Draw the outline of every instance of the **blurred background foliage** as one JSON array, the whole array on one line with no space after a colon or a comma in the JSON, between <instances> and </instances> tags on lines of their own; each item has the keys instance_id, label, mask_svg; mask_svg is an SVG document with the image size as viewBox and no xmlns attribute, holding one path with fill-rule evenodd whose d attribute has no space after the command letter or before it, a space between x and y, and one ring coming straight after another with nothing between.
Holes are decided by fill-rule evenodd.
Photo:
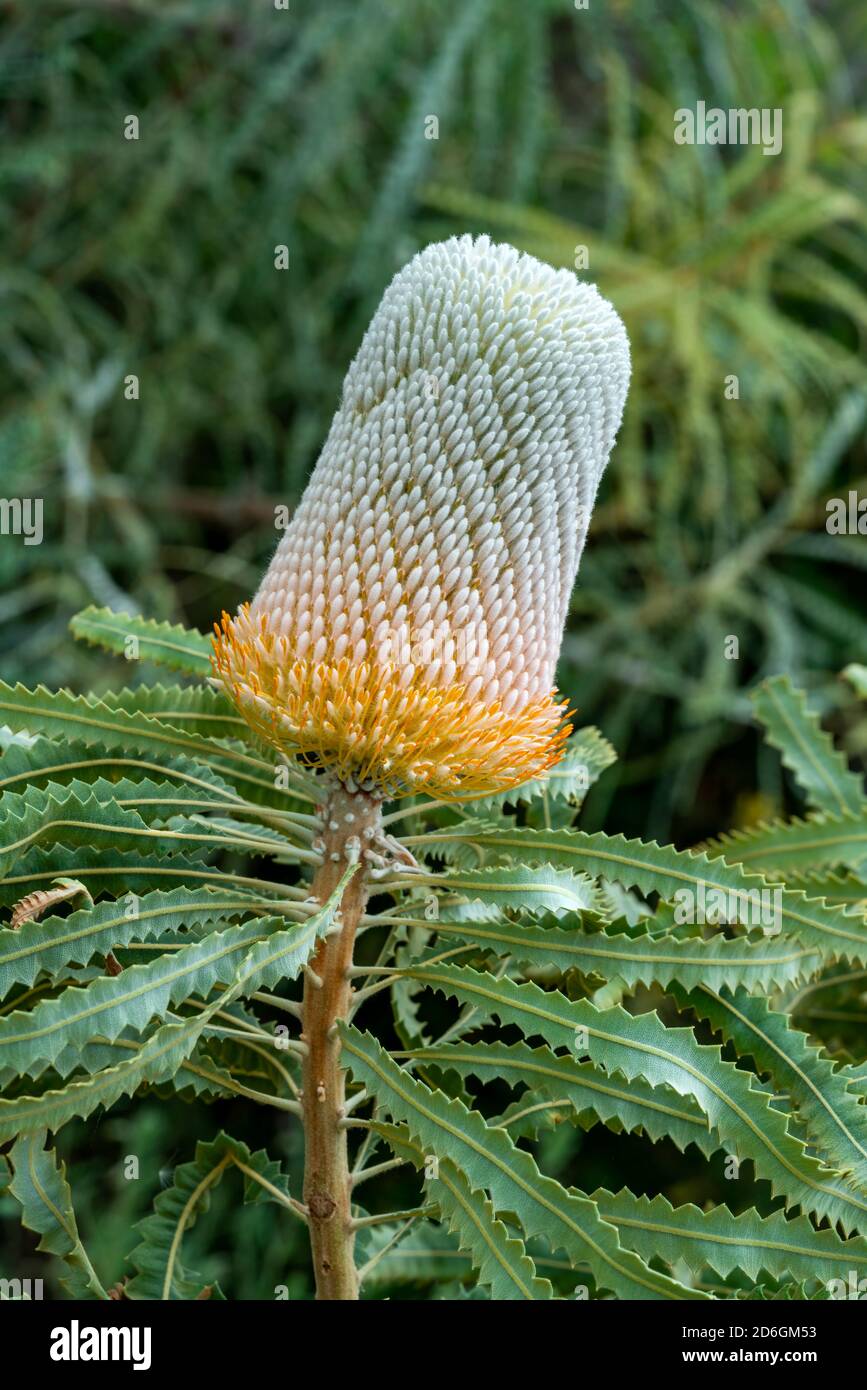
<instances>
[{"instance_id":1,"label":"blurred background foliage","mask_svg":"<svg viewBox=\"0 0 867 1390\"><path fill-rule=\"evenodd\" d=\"M68 638L68 617L91 601L203 627L251 593L275 541L274 504L297 500L337 404L343 376L386 283L419 247L456 232L486 231L562 266L580 261L627 321L636 373L619 442L602 486L564 648L560 686L618 748L621 760L592 791L581 823L687 843L782 808L789 798L775 757L760 753L745 692L762 674L785 669L810 690L852 755L864 754L867 731L835 673L863 655L864 538L826 533L827 498L865 493L867 274L867 119L855 106L867 43L867 10L855 0L593 1L581 11L568 0L335 0L281 9L222 0L45 0L5 5L0 23L0 237L0 471L2 495L45 498L45 543L0 545L0 667L4 678L101 689L117 682L117 665ZM94 1258L110 1268L133 1242L128 1228L153 1196L121 1180L107 1197L105 1171L132 1150L157 1166L190 1158L194 1142L232 1119L170 1103L120 1111L64 1146L80 1149L76 1190ZM286 1244L274 1251L268 1209L237 1210L236 1194L221 1187L205 1226L231 1251L236 1298L285 1282ZM782 108L783 151L771 158L758 146L675 146L673 112L702 100L709 106ZM613 1175L597 1157L607 1185L657 1191L665 1155L636 1139L633 1166ZM559 1175L606 1138L568 1130L549 1155ZM297 1141L267 1120L269 1146L285 1157ZM140 400L125 400L124 377L139 376ZM138 115L140 139L124 139L124 118ZM288 247L288 270L275 270L275 246ZM725 659L726 637L738 637L739 660ZM707 1191L706 1165L696 1160L698 1195ZM114 1218L103 1230L95 1216L108 1201ZM425 139L426 117L439 119L438 139Z\"/></svg>"}]
</instances>

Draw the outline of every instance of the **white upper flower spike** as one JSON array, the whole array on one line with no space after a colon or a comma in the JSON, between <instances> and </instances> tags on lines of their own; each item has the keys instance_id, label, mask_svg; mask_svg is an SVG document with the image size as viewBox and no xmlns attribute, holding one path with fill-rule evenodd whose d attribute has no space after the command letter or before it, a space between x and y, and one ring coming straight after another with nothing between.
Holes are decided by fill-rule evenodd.
<instances>
[{"instance_id":1,"label":"white upper flower spike","mask_svg":"<svg viewBox=\"0 0 867 1390\"><path fill-rule=\"evenodd\" d=\"M345 379L342 402L306 491L251 605L217 631L215 669L241 710L261 733L286 751L305 754L349 783L387 794L424 790L457 797L507 788L542 772L558 759L564 736L564 706L554 699L554 675L570 599L598 486L621 419L630 373L627 335L617 314L594 287L488 238L465 236L427 247L396 276L387 290Z\"/></svg>"}]
</instances>

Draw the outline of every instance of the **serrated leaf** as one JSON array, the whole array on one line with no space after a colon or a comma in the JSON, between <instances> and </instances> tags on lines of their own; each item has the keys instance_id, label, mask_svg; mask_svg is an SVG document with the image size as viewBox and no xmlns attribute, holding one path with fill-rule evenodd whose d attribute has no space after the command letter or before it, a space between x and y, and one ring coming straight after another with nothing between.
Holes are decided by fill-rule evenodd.
<instances>
[{"instance_id":1,"label":"serrated leaf","mask_svg":"<svg viewBox=\"0 0 867 1390\"><path fill-rule=\"evenodd\" d=\"M780 1284L775 1282L770 1285L764 1284L751 1285L746 1289L738 1290L733 1293L733 1301L790 1301L799 1300L820 1301L829 1299L831 1295L829 1291L817 1285L815 1280L806 1280L799 1283Z\"/></svg>"},{"instance_id":2,"label":"serrated leaf","mask_svg":"<svg viewBox=\"0 0 867 1390\"><path fill-rule=\"evenodd\" d=\"M58 974L71 964L86 965L94 956L136 941L147 941L167 931L177 931L194 923L211 923L276 909L276 905L231 889L231 880L227 879L227 893L222 893L209 889L178 888L170 892L154 891L132 902L102 902L90 908L77 911L64 918L54 917L26 923L19 930L0 929L0 998L16 983L32 985L40 971Z\"/></svg>"},{"instance_id":3,"label":"serrated leaf","mask_svg":"<svg viewBox=\"0 0 867 1390\"><path fill-rule=\"evenodd\" d=\"M95 1297L104 1299L106 1295L81 1242L65 1167L53 1149L46 1149L46 1131L38 1131L18 1139L9 1153L14 1175L7 1189L21 1205L23 1225L40 1236L37 1250L61 1257L71 1272L63 1282L72 1298Z\"/></svg>"},{"instance_id":4,"label":"serrated leaf","mask_svg":"<svg viewBox=\"0 0 867 1390\"><path fill-rule=\"evenodd\" d=\"M776 936L766 940L728 939L720 934L706 940L699 937L680 939L671 934L631 936L622 931L586 931L580 926L570 930L565 922L540 924L502 920L496 922L440 921L430 926L441 938L457 938L530 966L551 967L563 972L573 969L622 981L627 985L680 982L689 989L705 982L717 988L726 984L760 991L812 977L822 969L822 955L799 942Z\"/></svg>"},{"instance_id":5,"label":"serrated leaf","mask_svg":"<svg viewBox=\"0 0 867 1390\"><path fill-rule=\"evenodd\" d=\"M312 790L304 790L294 772L291 789L282 790L275 784L276 754L269 759L258 751L258 744L208 738L165 724L143 713L115 709L91 697L76 696L67 690L52 692L40 686L34 692L19 684L13 688L0 681L0 719L14 730L61 741L68 740L117 751L147 754L156 759L180 755L205 764L253 799L263 798L268 804L285 805L293 799L315 800Z\"/></svg>"},{"instance_id":6,"label":"serrated leaf","mask_svg":"<svg viewBox=\"0 0 867 1390\"><path fill-rule=\"evenodd\" d=\"M123 778L138 780L149 777L188 783L204 794L220 794L225 799L243 800L226 779L219 776L212 768L181 755L163 756L157 763L143 754L117 752L112 754L72 741L59 743L39 736L27 745L11 743L0 756L0 794L7 791L20 792L31 784L44 789L47 782L65 783L73 779L91 783L101 778L113 782Z\"/></svg>"},{"instance_id":7,"label":"serrated leaf","mask_svg":"<svg viewBox=\"0 0 867 1390\"><path fill-rule=\"evenodd\" d=\"M0 1018L0 1065L13 1067L18 1074L38 1076L47 1064L54 1064L65 1048L76 1048L98 1036L110 1041L128 1027L144 1034L154 1017L164 1017L170 1008L193 996L206 999L215 985L228 983L253 943L283 925L278 919L256 918L162 955L147 965L130 966L118 976L101 976L84 986L69 986L57 996L36 1003L30 1011L17 1010Z\"/></svg>"},{"instance_id":8,"label":"serrated leaf","mask_svg":"<svg viewBox=\"0 0 867 1390\"><path fill-rule=\"evenodd\" d=\"M499 919L504 908L526 913L551 912L558 915L567 912L595 912L599 906L594 885L586 876L573 874L569 869L515 865L479 869L453 870L416 881L416 876L406 885L428 902L433 894L440 895L434 902L435 914L430 920L466 921ZM415 905L412 897L404 906L410 907Z\"/></svg>"},{"instance_id":9,"label":"serrated leaf","mask_svg":"<svg viewBox=\"0 0 867 1390\"><path fill-rule=\"evenodd\" d=\"M867 1102L867 1061L856 1064L850 1064L840 1069L851 1091L861 1096L863 1100Z\"/></svg>"},{"instance_id":10,"label":"serrated leaf","mask_svg":"<svg viewBox=\"0 0 867 1390\"><path fill-rule=\"evenodd\" d=\"M246 1201L275 1200L274 1192L288 1198L288 1183L278 1162L270 1159L264 1150L253 1152L243 1143L222 1132L212 1142L198 1142L194 1160L175 1167L171 1184L156 1196L153 1212L136 1225L143 1238L129 1257L137 1272L125 1287L126 1296L134 1300L161 1299L195 1299L201 1295L205 1282L202 1276L184 1268L179 1258L183 1236L194 1224L198 1216L208 1209L212 1191L226 1173L234 1169L243 1174ZM211 1280L211 1298L224 1296Z\"/></svg>"},{"instance_id":11,"label":"serrated leaf","mask_svg":"<svg viewBox=\"0 0 867 1390\"><path fill-rule=\"evenodd\" d=\"M212 648L211 638L196 630L97 607L91 606L75 615L70 622L70 629L75 637L88 643L124 656L131 650L136 650L136 658L202 677L210 677ZM136 646L130 647L130 638Z\"/></svg>"},{"instance_id":12,"label":"serrated leaf","mask_svg":"<svg viewBox=\"0 0 867 1390\"><path fill-rule=\"evenodd\" d=\"M804 819L794 818L787 821L763 822L746 830L732 830L705 843L701 850L712 858L723 857L728 863L742 865L757 873L808 869L815 870L823 866L842 866L860 871L867 856L867 808L856 814L832 815L828 813L814 814Z\"/></svg>"},{"instance_id":13,"label":"serrated leaf","mask_svg":"<svg viewBox=\"0 0 867 1390\"><path fill-rule=\"evenodd\" d=\"M804 871L784 870L787 885L802 891L809 897L826 899L831 902L848 905L851 912L855 915L863 917L867 908L867 883L855 874L850 872L836 873L829 871Z\"/></svg>"},{"instance_id":14,"label":"serrated leaf","mask_svg":"<svg viewBox=\"0 0 867 1390\"><path fill-rule=\"evenodd\" d=\"M832 813L858 813L865 807L862 780L849 770L845 758L834 746L832 739L821 727L818 717L808 707L804 692L794 688L788 675L778 675L763 682L751 695L756 716L765 728L767 741L780 751L784 762L807 793L808 801L815 809Z\"/></svg>"},{"instance_id":15,"label":"serrated leaf","mask_svg":"<svg viewBox=\"0 0 867 1390\"><path fill-rule=\"evenodd\" d=\"M709 1131L707 1116L689 1096L682 1096L665 1086L653 1087L640 1078L627 1079L607 1072L591 1061L556 1054L548 1047L532 1048L525 1043L477 1042L435 1044L396 1055L487 1081L501 1080L510 1086L525 1085L524 1103L531 1108L541 1096L573 1110L577 1117L589 1113L598 1121L607 1124L614 1122L627 1132L643 1131L653 1140L669 1139L682 1151L692 1142L708 1156L720 1148L719 1140Z\"/></svg>"},{"instance_id":16,"label":"serrated leaf","mask_svg":"<svg viewBox=\"0 0 867 1390\"><path fill-rule=\"evenodd\" d=\"M447 1227L457 1239L459 1248L469 1254L480 1285L490 1290L491 1298L499 1301L548 1300L554 1295L550 1281L540 1279L522 1241L497 1219L491 1204L482 1191L473 1189L464 1173L448 1157L438 1160L436 1173L426 1177L426 1191L429 1202L435 1205ZM426 1154L418 1144L414 1144L404 1127L378 1124L375 1129L389 1144L395 1153L403 1153L423 1172Z\"/></svg>"},{"instance_id":17,"label":"serrated leaf","mask_svg":"<svg viewBox=\"0 0 867 1390\"><path fill-rule=\"evenodd\" d=\"M600 1189L592 1194L606 1220L618 1228L622 1242L647 1259L660 1258L671 1264L681 1260L697 1275L707 1266L724 1279L738 1270L756 1282L764 1273L778 1279L846 1279L850 1270L855 1268L862 1277L867 1270L867 1241L858 1236L844 1241L831 1229L817 1230L805 1216L787 1218L781 1211L762 1218L754 1208L735 1216L723 1205L706 1212L691 1204L673 1207L664 1195L636 1197L625 1188L615 1195Z\"/></svg>"},{"instance_id":18,"label":"serrated leaf","mask_svg":"<svg viewBox=\"0 0 867 1390\"><path fill-rule=\"evenodd\" d=\"M732 1041L741 1056L752 1056L760 1070L770 1072L776 1082L796 1103L808 1133L824 1150L832 1166L863 1188L867 1187L867 1112L848 1088L845 1073L808 1041L806 1034L793 1027L787 1015L774 1010L766 999L751 998L743 993L718 995L713 989L703 985L688 1000L697 1013Z\"/></svg>"},{"instance_id":19,"label":"serrated leaf","mask_svg":"<svg viewBox=\"0 0 867 1390\"><path fill-rule=\"evenodd\" d=\"M694 904L719 892L729 905L730 918L748 925L764 911L762 894L771 891L765 878L745 871L739 864L698 851L679 851L669 846L600 833L590 834L576 830L545 831L524 828L488 829L464 823L423 836L426 849L453 841L501 859L516 856L539 863L549 863L603 877L647 894L657 892L663 900L677 899L678 894L687 893ZM867 964L867 926L843 910L791 889L777 888L772 907L783 929L830 960L844 959ZM415 837L407 837L406 844L413 848Z\"/></svg>"},{"instance_id":20,"label":"serrated leaf","mask_svg":"<svg viewBox=\"0 0 867 1390\"><path fill-rule=\"evenodd\" d=\"M247 885L254 891L266 891L257 879L230 873L177 853L162 859L146 852L122 851L109 847L102 849L84 845L73 848L57 844L46 850L35 845L17 860L15 873L9 874L0 881L0 905L10 907L24 892L53 881L59 872L73 875L83 881L93 896L103 893L119 896L126 893L143 894L158 886L171 887L182 884L212 884L220 888Z\"/></svg>"},{"instance_id":21,"label":"serrated leaf","mask_svg":"<svg viewBox=\"0 0 867 1390\"><path fill-rule=\"evenodd\" d=\"M156 1029L127 1060L82 1079L73 1080L61 1089L45 1091L37 1095L0 1098L0 1141L40 1128L55 1132L72 1117L86 1118L101 1106L108 1107L132 1093L145 1081L157 1085L174 1076L192 1053L213 1015L244 995L298 975L315 950L319 939L332 928L347 884L358 866L350 866L325 904L300 927L278 931L251 947L242 958L229 986L211 1003L191 1017L171 1021Z\"/></svg>"},{"instance_id":22,"label":"serrated leaf","mask_svg":"<svg viewBox=\"0 0 867 1390\"><path fill-rule=\"evenodd\" d=\"M230 843L258 854L268 854L278 847L281 859L311 858L307 845L296 845L287 837L293 830L287 822L287 834L243 822L236 834L205 819L178 818L175 813L185 807L217 810L219 793L209 792L205 797L192 786L147 781L109 783L99 779L93 783L48 784L44 789L29 787L22 795L6 792L0 801L0 874L7 877L24 852L38 843L63 842L67 844L149 850L152 854L195 853L208 854Z\"/></svg>"},{"instance_id":23,"label":"serrated leaf","mask_svg":"<svg viewBox=\"0 0 867 1390\"><path fill-rule=\"evenodd\" d=\"M460 1250L454 1237L441 1225L428 1220L418 1220L412 1225L401 1238L373 1263L373 1259L398 1235L399 1227L386 1224L364 1229L358 1235L357 1248L372 1266L365 1277L365 1286L389 1284L434 1284L451 1279L463 1280L470 1277L472 1268L469 1256Z\"/></svg>"},{"instance_id":24,"label":"serrated leaf","mask_svg":"<svg viewBox=\"0 0 867 1390\"><path fill-rule=\"evenodd\" d=\"M600 1220L594 1204L541 1174L531 1156L515 1146L504 1131L489 1128L477 1112L469 1110L457 1099L432 1091L397 1066L370 1036L346 1025L340 1025L344 1061L358 1080L365 1084L380 1108L408 1126L411 1137L427 1152L450 1159L465 1173L472 1187L488 1190L495 1211L515 1212L525 1230L542 1236L553 1251L562 1248L575 1264L588 1264L599 1285L621 1295L643 1298L696 1298L705 1296L658 1274L620 1248L612 1228Z\"/></svg>"},{"instance_id":25,"label":"serrated leaf","mask_svg":"<svg viewBox=\"0 0 867 1390\"><path fill-rule=\"evenodd\" d=\"M180 1064L175 1074L161 1083L164 1088L181 1094L186 1091L201 1098L235 1097L243 1094L243 1088L233 1077L209 1052L207 1042L196 1045L188 1058ZM130 1030L124 1030L123 1034L109 1042L104 1039L91 1041L60 1054L54 1069L58 1077L65 1077L77 1069L92 1074L114 1067L121 1061L138 1053L145 1044Z\"/></svg>"},{"instance_id":26,"label":"serrated leaf","mask_svg":"<svg viewBox=\"0 0 867 1390\"><path fill-rule=\"evenodd\" d=\"M272 826L260 824L257 820L246 821L230 817L211 814L196 813L189 815L170 815L161 828L167 831L176 832L196 839L203 832L212 837L215 847L219 847L221 838L226 844L242 850L249 844L249 854L266 854L278 861L287 862L297 862L299 845L292 842L292 827L288 822L285 831L276 829ZM138 802L124 802L123 804L134 804L138 810Z\"/></svg>"},{"instance_id":27,"label":"serrated leaf","mask_svg":"<svg viewBox=\"0 0 867 1390\"><path fill-rule=\"evenodd\" d=\"M25 852L39 843L49 844L61 841L67 845L146 850L155 855L171 855L180 851L204 855L217 849L226 842L224 836L205 829L172 830L157 824L178 802L185 789L158 785L142 786L124 805L98 786L72 782L64 786L49 785L44 791L32 787L22 796L6 793L0 813L0 873L6 878Z\"/></svg>"},{"instance_id":28,"label":"serrated leaf","mask_svg":"<svg viewBox=\"0 0 867 1390\"><path fill-rule=\"evenodd\" d=\"M411 1047L423 1045L428 1035L427 1028L419 1012L417 998L422 991L420 986L409 980L396 979L393 987L389 991L395 1032L405 1047ZM396 964L403 958L400 947L395 957Z\"/></svg>"},{"instance_id":29,"label":"serrated leaf","mask_svg":"<svg viewBox=\"0 0 867 1390\"><path fill-rule=\"evenodd\" d=\"M199 736L223 739L243 739L249 728L223 694L206 685L186 687L167 687L157 684L107 693L92 701L114 710L121 710L131 714L142 713L156 720Z\"/></svg>"},{"instance_id":30,"label":"serrated leaf","mask_svg":"<svg viewBox=\"0 0 867 1390\"><path fill-rule=\"evenodd\" d=\"M719 1047L699 1044L690 1028L667 1028L655 1013L631 1015L619 1006L598 1010L587 1000L570 1001L558 992L541 990L537 985L498 978L462 966L411 966L406 973L463 1002L475 1004L487 1017L497 1016L503 1024L515 1024L529 1038L542 1036L549 1046L576 1050L576 1041L597 1065L655 1084L665 1083L681 1094L693 1096L708 1116L709 1124L739 1160L752 1159L758 1175L769 1180L775 1193L844 1224L847 1230L857 1229L867 1219L867 1202L808 1154L805 1144L790 1132L786 1116L771 1105L771 1097L757 1086L750 1074L723 1060Z\"/></svg>"},{"instance_id":31,"label":"serrated leaf","mask_svg":"<svg viewBox=\"0 0 867 1390\"><path fill-rule=\"evenodd\" d=\"M24 853L40 841L48 844L60 839L69 844L112 848L120 844L130 848L147 849L152 853L168 853L185 848L189 851L197 844L202 845L201 837L186 837L186 842L176 835L163 838L160 831L151 827L137 811L121 807L94 786L72 782L64 786L51 784L44 790L30 788L21 795L5 793L0 808L0 875L6 878ZM154 819L158 819L158 809L154 808Z\"/></svg>"},{"instance_id":32,"label":"serrated leaf","mask_svg":"<svg viewBox=\"0 0 867 1390\"><path fill-rule=\"evenodd\" d=\"M156 1084L174 1075L184 1063L198 1041L208 1017L207 1010L194 1017L168 1023L157 1029L129 1058L81 1079L75 1079L62 1088L11 1098L0 1098L0 1142L40 1129L56 1132L73 1117L86 1118L102 1106L107 1109L121 1099L132 1094L145 1082Z\"/></svg>"}]
</instances>

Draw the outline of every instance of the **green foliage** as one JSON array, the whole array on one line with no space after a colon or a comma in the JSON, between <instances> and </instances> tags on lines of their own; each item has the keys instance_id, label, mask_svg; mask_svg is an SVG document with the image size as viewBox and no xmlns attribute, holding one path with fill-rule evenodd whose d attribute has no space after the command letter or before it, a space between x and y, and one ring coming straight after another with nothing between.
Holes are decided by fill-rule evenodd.
<instances>
[{"instance_id":1,"label":"green foliage","mask_svg":"<svg viewBox=\"0 0 867 1390\"><path fill-rule=\"evenodd\" d=\"M857 816L863 805L863 786L860 778L850 771L842 754L835 749L831 738L821 727L817 716L808 709L803 694L794 689L788 676L778 676L765 681L753 695L753 704L756 716L765 728L767 740L777 749L803 789L812 808L833 814Z\"/></svg>"},{"instance_id":2,"label":"green foliage","mask_svg":"<svg viewBox=\"0 0 867 1390\"><path fill-rule=\"evenodd\" d=\"M69 1132L118 1107L187 1104L203 1114L231 1099L235 1129L275 1111L299 1130L302 1039L287 1036L300 1019L299 981L318 944L341 927L347 885L365 872L372 894L357 947L352 1015L339 1024L341 1059L350 1077L348 1134L366 1205L353 1193L357 1269L365 1298L422 1287L432 1296L535 1300L576 1296L660 1299L826 1298L831 1281L867 1265L867 1048L855 1018L867 967L867 884L861 876L866 801L860 781L790 681L778 677L756 689L755 714L808 797L809 816L686 850L576 827L586 782L572 782L576 767L612 756L594 729L578 730L566 755L567 776L525 785L500 803L412 804L386 816L388 828L411 827L389 864L347 863L323 902L310 894L308 875L322 863L321 783L305 772L268 780L268 753L242 725L236 738L208 734L203 720L224 718L207 685L151 686L105 698L5 688L4 709L17 731L0 758L0 886L7 909L27 897L30 915L0 931L0 1144L9 1144L4 1187L44 1253L63 1262L68 1292L104 1298L108 1279L85 1253L60 1152ZM294 1165L221 1132L198 1141L193 1161L180 1161L141 1223L125 1297L185 1299L233 1296L236 1270L213 1256L212 1202L229 1202L220 1179L237 1171L248 1203L276 1202L289 1250L308 1216ZM594 1173L590 1142L603 1133L615 1154L629 1144L672 1155L662 1187L650 1194ZM116 646L126 617L75 622L75 632ZM88 899L37 896L59 878L87 888ZM703 1174L704 1201L696 1206L681 1176ZM249 769L269 788L267 800L247 800ZM558 1137L571 1137L569 1171L558 1172ZM175 648L195 652L195 634L174 633ZM754 913L763 893L774 907L770 919ZM274 1286L299 1292L295 1273Z\"/></svg>"},{"instance_id":3,"label":"green foliage","mask_svg":"<svg viewBox=\"0 0 867 1390\"><path fill-rule=\"evenodd\" d=\"M194 1161L180 1165L174 1170L172 1184L156 1197L153 1214L140 1223L142 1240L129 1257L137 1273L125 1287L125 1296L134 1299L173 1299L224 1298L218 1284L207 1284L203 1278L183 1266L179 1257L183 1237L200 1215L208 1210L213 1187L231 1170L241 1171L244 1181L244 1202L251 1202L266 1198L291 1209L287 1180L280 1170L280 1165L261 1151L252 1155L247 1146L222 1133L212 1143L199 1143Z\"/></svg>"},{"instance_id":4,"label":"green foliage","mask_svg":"<svg viewBox=\"0 0 867 1390\"><path fill-rule=\"evenodd\" d=\"M63 1163L59 1162L54 1151L45 1147L45 1132L35 1131L18 1140L12 1147L8 1156L13 1175L8 1189L20 1205L22 1223L41 1237L37 1249L60 1257L70 1269L62 1282L71 1297L106 1297L105 1292L96 1275L81 1242L72 1203L72 1196Z\"/></svg>"},{"instance_id":5,"label":"green foliage","mask_svg":"<svg viewBox=\"0 0 867 1390\"><path fill-rule=\"evenodd\" d=\"M71 629L76 638L126 656L131 660L143 660L196 676L205 677L210 676L210 643L203 635L169 623L159 623L126 614L117 614L106 608L99 609L92 607L76 615L72 620Z\"/></svg>"}]
</instances>

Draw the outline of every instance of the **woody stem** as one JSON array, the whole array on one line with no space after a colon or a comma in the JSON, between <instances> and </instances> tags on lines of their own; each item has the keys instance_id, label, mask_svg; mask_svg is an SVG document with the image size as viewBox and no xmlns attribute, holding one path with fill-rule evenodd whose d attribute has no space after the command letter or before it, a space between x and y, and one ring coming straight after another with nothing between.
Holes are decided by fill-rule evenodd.
<instances>
[{"instance_id":1,"label":"woody stem","mask_svg":"<svg viewBox=\"0 0 867 1390\"><path fill-rule=\"evenodd\" d=\"M342 929L320 943L305 981L303 1004L303 1036L307 1046L303 1069L303 1118L305 1137L304 1201L307 1205L317 1300L355 1300L358 1296L351 1212L351 1184L347 1146L347 1132L341 1123L345 1098L345 1072L340 1063L340 1040L334 1023L349 1016L352 992L349 974L358 924L366 904L368 890L364 871L360 869L347 885L341 904ZM333 892L348 864L379 830L381 822L380 802L363 792L349 792L340 785L329 794L324 807L324 858L313 879L312 894L323 904Z\"/></svg>"}]
</instances>

